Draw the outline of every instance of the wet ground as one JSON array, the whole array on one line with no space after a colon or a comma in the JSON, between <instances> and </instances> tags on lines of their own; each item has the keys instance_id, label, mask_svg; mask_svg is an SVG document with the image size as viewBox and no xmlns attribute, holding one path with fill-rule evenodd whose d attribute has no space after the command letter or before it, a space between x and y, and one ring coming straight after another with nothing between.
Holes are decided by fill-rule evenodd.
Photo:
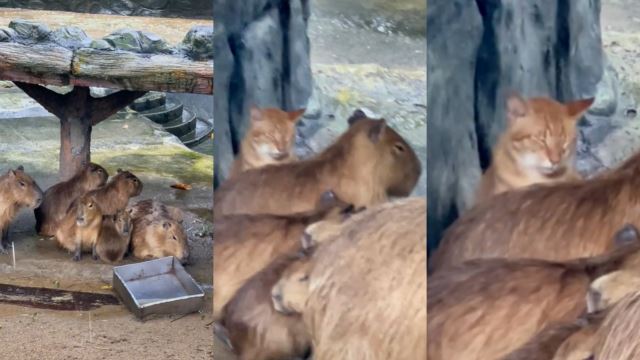
<instances>
[{"instance_id":1,"label":"wet ground","mask_svg":"<svg viewBox=\"0 0 640 360\"><path fill-rule=\"evenodd\" d=\"M211 307L212 265L212 187L213 158L193 151L180 144L178 139L160 129L152 122L133 113L120 113L94 127L92 141L92 160L104 166L111 175L121 168L132 171L144 184L143 194L131 201L153 198L185 210L185 229L188 235L191 254L190 263L184 267L205 289L207 295L202 312L182 318L160 318L141 323L122 306L105 306L89 311L56 311L8 305L0 300L0 333L2 339L14 339L11 343L3 345L3 359L115 359L120 358L211 359ZM71 254L57 248L53 241L43 239L35 234L33 211L22 210L11 228L10 239L15 245L15 268L11 255L0 255L0 276L2 284L111 294L112 266L92 260L89 253L79 262L71 262ZM0 171L22 165L44 190L57 182L59 139L59 122L21 92L5 83L0 84ZM189 191L177 190L169 186L178 182L189 183L193 188ZM139 260L126 259L123 264ZM29 348L30 354L20 353ZM43 329L47 335L43 340Z\"/></svg>"},{"instance_id":2,"label":"wet ground","mask_svg":"<svg viewBox=\"0 0 640 360\"><path fill-rule=\"evenodd\" d=\"M76 26L81 28L93 39L101 38L117 30L126 28L147 31L155 34L166 40L169 44L174 45L182 41L190 28L196 25L213 26L213 21L186 19L110 15L90 14L81 14L68 12L36 10L27 10L6 8L0 10L0 26L7 26L11 20L18 19L31 20L46 24L52 29L64 26Z\"/></svg>"}]
</instances>

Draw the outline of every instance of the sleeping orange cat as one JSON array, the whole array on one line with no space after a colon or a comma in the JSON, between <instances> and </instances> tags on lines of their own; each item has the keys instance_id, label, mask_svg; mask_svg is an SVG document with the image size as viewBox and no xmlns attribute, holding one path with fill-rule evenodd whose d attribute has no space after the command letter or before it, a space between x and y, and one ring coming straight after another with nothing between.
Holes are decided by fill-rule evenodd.
<instances>
[{"instance_id":1,"label":"sleeping orange cat","mask_svg":"<svg viewBox=\"0 0 640 360\"><path fill-rule=\"evenodd\" d=\"M230 176L234 176L244 171L272 164L283 163L296 160L293 150L295 139L295 132L296 124L303 114L305 109L289 112L274 108L262 108L252 107L250 113L250 123L246 134L241 144L240 149L231 167Z\"/></svg>"},{"instance_id":2,"label":"sleeping orange cat","mask_svg":"<svg viewBox=\"0 0 640 360\"><path fill-rule=\"evenodd\" d=\"M492 163L483 175L476 196L476 203L502 192L541 183L551 183L581 178L574 167L577 133L577 122L595 100L592 98L574 101L563 104L549 98L541 97L526 100L513 92L508 98L506 104L507 128L499 139L493 150Z\"/></svg>"}]
</instances>

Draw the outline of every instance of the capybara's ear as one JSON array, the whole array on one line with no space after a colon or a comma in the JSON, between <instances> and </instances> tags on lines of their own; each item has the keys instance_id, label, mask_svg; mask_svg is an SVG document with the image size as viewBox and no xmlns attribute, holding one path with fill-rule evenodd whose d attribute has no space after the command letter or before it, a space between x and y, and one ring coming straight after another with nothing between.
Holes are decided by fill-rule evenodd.
<instances>
[{"instance_id":1,"label":"capybara's ear","mask_svg":"<svg viewBox=\"0 0 640 360\"><path fill-rule=\"evenodd\" d=\"M616 246L623 246L632 244L640 242L640 234L638 230L634 225L630 224L625 224L622 228L618 230L614 236L614 242Z\"/></svg>"},{"instance_id":2,"label":"capybara's ear","mask_svg":"<svg viewBox=\"0 0 640 360\"><path fill-rule=\"evenodd\" d=\"M595 98L589 98L585 99L569 102L565 104L567 111L568 115L572 118L577 120L588 110L595 100Z\"/></svg>"},{"instance_id":3,"label":"capybara's ear","mask_svg":"<svg viewBox=\"0 0 640 360\"><path fill-rule=\"evenodd\" d=\"M529 107L526 100L518 93L514 91L509 91L507 96L506 105L506 115L508 123L512 124L520 118L524 117L528 113Z\"/></svg>"},{"instance_id":4,"label":"capybara's ear","mask_svg":"<svg viewBox=\"0 0 640 360\"><path fill-rule=\"evenodd\" d=\"M288 112L288 114L290 121L295 123L296 122L303 116L306 110L305 108L297 110L290 112Z\"/></svg>"},{"instance_id":5,"label":"capybara's ear","mask_svg":"<svg viewBox=\"0 0 640 360\"><path fill-rule=\"evenodd\" d=\"M13 178L14 177L16 176L16 171L12 169L11 168L8 172L8 175Z\"/></svg>"},{"instance_id":6,"label":"capybara's ear","mask_svg":"<svg viewBox=\"0 0 640 360\"><path fill-rule=\"evenodd\" d=\"M19 171L23 172L24 170L24 169L23 165L19 165L16 169L18 171Z\"/></svg>"},{"instance_id":7,"label":"capybara's ear","mask_svg":"<svg viewBox=\"0 0 640 360\"><path fill-rule=\"evenodd\" d=\"M118 168L117 171L117 173L121 173L124 171L120 168Z\"/></svg>"},{"instance_id":8,"label":"capybara's ear","mask_svg":"<svg viewBox=\"0 0 640 360\"><path fill-rule=\"evenodd\" d=\"M379 119L369 130L369 137L373 143L378 143L383 136L386 126L386 121L383 119Z\"/></svg>"},{"instance_id":9,"label":"capybara's ear","mask_svg":"<svg viewBox=\"0 0 640 360\"><path fill-rule=\"evenodd\" d=\"M363 120L368 118L364 112L360 109L358 109L353 112L353 113L348 119L347 121L350 127L351 126L360 120Z\"/></svg>"}]
</instances>

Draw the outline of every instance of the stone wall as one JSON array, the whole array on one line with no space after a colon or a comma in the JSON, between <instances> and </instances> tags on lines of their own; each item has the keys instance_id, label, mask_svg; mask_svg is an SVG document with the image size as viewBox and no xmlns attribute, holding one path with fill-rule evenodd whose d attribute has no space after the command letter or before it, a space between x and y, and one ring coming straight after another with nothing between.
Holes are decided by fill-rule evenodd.
<instances>
[{"instance_id":1,"label":"stone wall","mask_svg":"<svg viewBox=\"0 0 640 360\"><path fill-rule=\"evenodd\" d=\"M0 0L0 7L32 9L33 10L44 10L67 11L102 14L169 17L191 18L204 19L211 19L213 11L213 2L210 0Z\"/></svg>"},{"instance_id":2,"label":"stone wall","mask_svg":"<svg viewBox=\"0 0 640 360\"><path fill-rule=\"evenodd\" d=\"M289 111L305 107L311 95L312 86L307 29L309 14L309 0L249 0L245 1L227 0L218 0L215 5L214 20L214 53L215 73L214 77L215 160L215 186L227 177L229 167L238 148L247 126L249 108L253 105L261 107L278 107Z\"/></svg>"},{"instance_id":3,"label":"stone wall","mask_svg":"<svg viewBox=\"0 0 640 360\"><path fill-rule=\"evenodd\" d=\"M482 171L489 164L491 148L504 126L504 110L505 93L512 89L519 91L526 96L546 95L562 101L594 96L603 73L603 60L599 18L601 1L535 0L430 0L427 19L428 53L428 127L429 131L428 152L428 211L429 248L436 246L444 229L468 206Z\"/></svg>"}]
</instances>

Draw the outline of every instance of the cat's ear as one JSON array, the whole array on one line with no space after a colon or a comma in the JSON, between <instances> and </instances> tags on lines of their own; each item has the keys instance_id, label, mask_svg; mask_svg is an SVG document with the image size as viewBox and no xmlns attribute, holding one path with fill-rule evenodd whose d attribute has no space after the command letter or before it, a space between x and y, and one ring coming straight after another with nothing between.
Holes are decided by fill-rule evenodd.
<instances>
[{"instance_id":1,"label":"cat's ear","mask_svg":"<svg viewBox=\"0 0 640 360\"><path fill-rule=\"evenodd\" d=\"M568 115L573 119L577 119L581 118L584 113L588 110L595 100L595 98L588 98L586 99L578 100L566 103L565 106L567 110Z\"/></svg>"},{"instance_id":2,"label":"cat's ear","mask_svg":"<svg viewBox=\"0 0 640 360\"><path fill-rule=\"evenodd\" d=\"M509 124L512 124L520 118L524 117L529 111L529 107L526 100L516 92L510 92L507 97L506 104L506 113L507 119Z\"/></svg>"},{"instance_id":3,"label":"cat's ear","mask_svg":"<svg viewBox=\"0 0 640 360\"><path fill-rule=\"evenodd\" d=\"M296 122L302 117L306 110L305 108L297 110L290 112L288 112L288 114L290 121L295 123Z\"/></svg>"},{"instance_id":4,"label":"cat's ear","mask_svg":"<svg viewBox=\"0 0 640 360\"><path fill-rule=\"evenodd\" d=\"M250 110L250 119L252 122L257 121L261 121L262 119L262 113L260 109L255 106L252 106Z\"/></svg>"}]
</instances>

